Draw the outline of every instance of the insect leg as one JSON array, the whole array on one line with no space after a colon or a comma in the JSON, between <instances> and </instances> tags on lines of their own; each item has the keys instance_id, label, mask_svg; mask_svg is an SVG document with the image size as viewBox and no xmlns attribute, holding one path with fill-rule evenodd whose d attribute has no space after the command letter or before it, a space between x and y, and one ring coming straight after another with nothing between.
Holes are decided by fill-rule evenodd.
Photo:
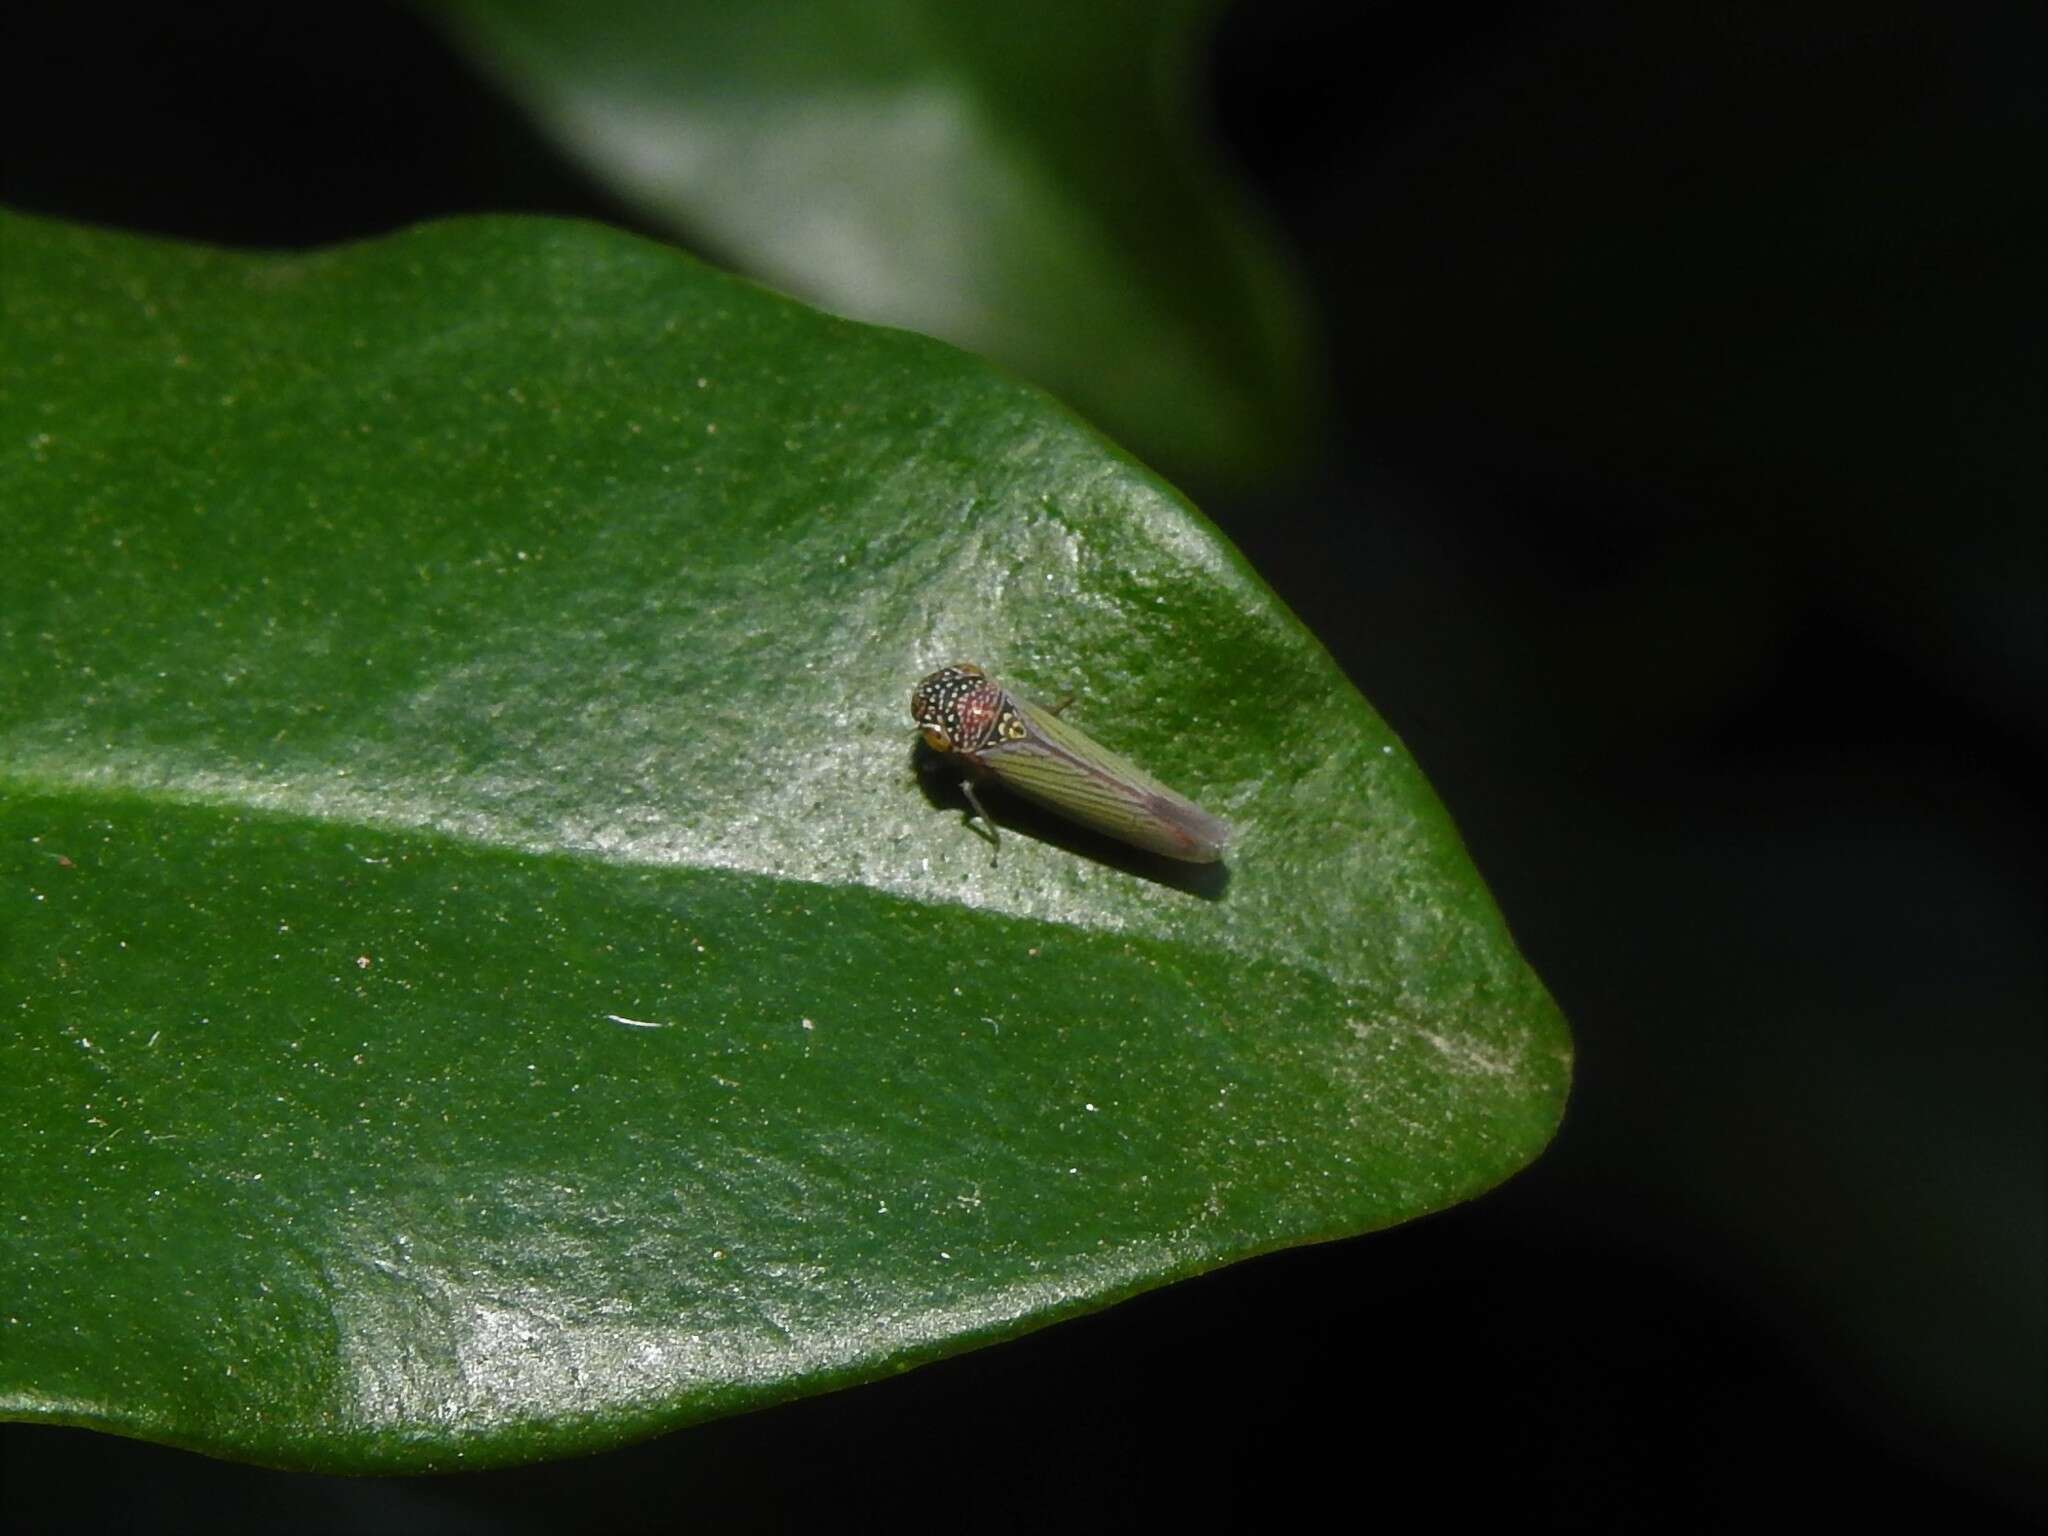
<instances>
[{"instance_id":1,"label":"insect leg","mask_svg":"<svg viewBox=\"0 0 2048 1536\"><path fill-rule=\"evenodd\" d=\"M999 854L1000 840L998 831L982 805L971 781L962 779L961 788L984 832L988 837L995 851L992 855L992 863Z\"/></svg>"}]
</instances>

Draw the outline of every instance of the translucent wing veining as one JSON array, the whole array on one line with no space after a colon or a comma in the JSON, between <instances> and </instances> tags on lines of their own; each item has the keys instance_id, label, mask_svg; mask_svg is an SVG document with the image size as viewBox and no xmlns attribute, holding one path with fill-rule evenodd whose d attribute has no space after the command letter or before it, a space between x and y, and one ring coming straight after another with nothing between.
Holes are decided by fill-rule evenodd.
<instances>
[{"instance_id":1,"label":"translucent wing veining","mask_svg":"<svg viewBox=\"0 0 2048 1536\"><path fill-rule=\"evenodd\" d=\"M1040 706L1011 694L1006 697L1028 729L1023 738L988 745L978 755L982 765L1002 784L1078 822L1140 847L1182 860L1206 862L1220 858L1230 837L1228 826L1136 766Z\"/></svg>"}]
</instances>

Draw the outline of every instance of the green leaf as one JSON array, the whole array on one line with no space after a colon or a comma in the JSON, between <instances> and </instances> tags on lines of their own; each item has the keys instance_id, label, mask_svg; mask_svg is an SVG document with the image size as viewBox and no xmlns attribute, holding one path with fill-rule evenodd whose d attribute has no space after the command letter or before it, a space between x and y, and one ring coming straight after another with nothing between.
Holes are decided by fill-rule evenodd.
<instances>
[{"instance_id":1,"label":"green leaf","mask_svg":"<svg viewBox=\"0 0 2048 1536\"><path fill-rule=\"evenodd\" d=\"M309 257L249 257L9 218L1 350L0 993L0 1405L279 1465L356 1471L508 1462L574 1451L903 1369L1267 1249L1380 1228L1474 1195L1526 1163L1552 1133L1568 1084L1568 1042L1411 758L1231 548L1171 492L1040 395L933 341L826 318L657 246L595 227L517 220L453 222ZM1067 716L1238 825L1228 869L1173 869L1006 804L1001 862L915 769L906 693L923 670L961 656L1075 703Z\"/></svg>"},{"instance_id":2,"label":"green leaf","mask_svg":"<svg viewBox=\"0 0 2048 1536\"><path fill-rule=\"evenodd\" d=\"M1195 97L1215 0L1055 0L1026 7L961 6L954 0L831 0L799 6L736 5L710 0L431 0L426 4L570 152L660 226L753 274L843 315L926 331L996 359L1055 392L1148 458L1206 484L1244 483L1297 461L1313 434L1303 298L1268 235L1198 133Z\"/></svg>"}]
</instances>

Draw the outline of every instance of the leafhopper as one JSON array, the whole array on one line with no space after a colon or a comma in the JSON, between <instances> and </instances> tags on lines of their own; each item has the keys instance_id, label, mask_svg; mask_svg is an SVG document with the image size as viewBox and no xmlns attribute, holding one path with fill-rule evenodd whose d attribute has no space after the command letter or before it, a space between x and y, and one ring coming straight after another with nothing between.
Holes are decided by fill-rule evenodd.
<instances>
[{"instance_id":1,"label":"leafhopper","mask_svg":"<svg viewBox=\"0 0 2048 1536\"><path fill-rule=\"evenodd\" d=\"M957 663L929 674L913 690L910 709L927 745L964 769L963 791L991 841L999 847L999 836L973 788L977 780L992 780L1070 820L1137 847L1183 861L1206 864L1221 859L1231 835L1229 826L1060 718L1059 713L1011 693L974 664Z\"/></svg>"}]
</instances>

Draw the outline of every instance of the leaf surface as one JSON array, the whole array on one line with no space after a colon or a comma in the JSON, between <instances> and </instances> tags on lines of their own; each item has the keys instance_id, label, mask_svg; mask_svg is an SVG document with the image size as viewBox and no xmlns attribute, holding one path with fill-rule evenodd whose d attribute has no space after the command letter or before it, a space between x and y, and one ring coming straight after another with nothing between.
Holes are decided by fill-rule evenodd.
<instances>
[{"instance_id":1,"label":"leaf surface","mask_svg":"<svg viewBox=\"0 0 2048 1536\"><path fill-rule=\"evenodd\" d=\"M229 254L9 218L0 346L0 869L0 1298L0 1403L13 1415L70 1421L275 1464L348 1471L492 1464L570 1452L894 1371L1261 1251L1383 1227L1476 1194L1530 1160L1556 1126L1570 1046L1412 759L1213 527L1053 402L936 342L828 318L654 245L595 227L514 219L452 222L308 257ZM1067 717L1233 822L1227 868L1171 867L1004 800L1000 863L913 754L909 685L949 659L972 658L1041 696L1077 694Z\"/></svg>"}]
</instances>

